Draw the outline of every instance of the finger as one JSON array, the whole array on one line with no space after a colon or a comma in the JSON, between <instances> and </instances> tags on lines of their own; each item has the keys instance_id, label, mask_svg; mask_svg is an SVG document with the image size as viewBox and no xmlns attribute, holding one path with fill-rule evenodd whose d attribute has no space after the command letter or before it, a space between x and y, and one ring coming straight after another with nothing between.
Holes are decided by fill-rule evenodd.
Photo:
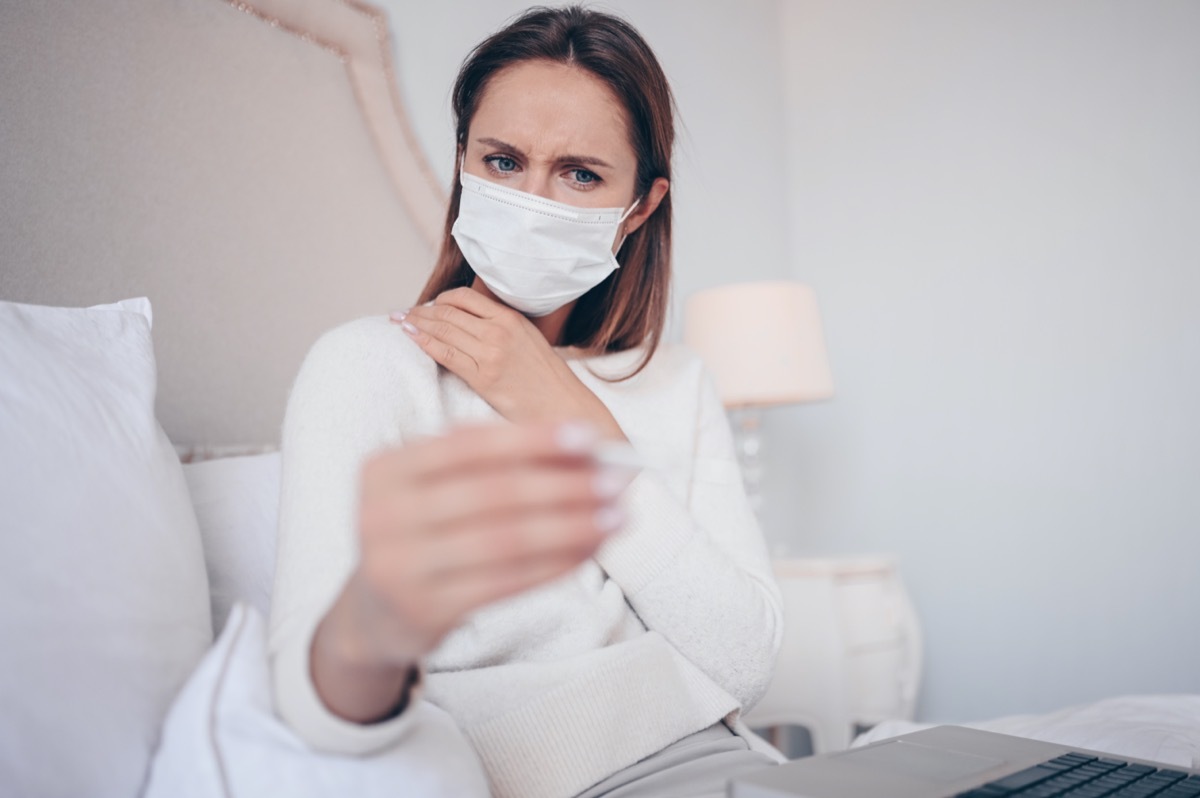
<instances>
[{"instance_id":1,"label":"finger","mask_svg":"<svg viewBox=\"0 0 1200 798\"><path fill-rule=\"evenodd\" d=\"M483 318L474 313L451 304L436 304L429 306L418 306L409 310L404 320L410 321L420 329L436 337L443 338L441 325L447 325L458 329L477 339L482 339L493 325L491 321Z\"/></svg>"},{"instance_id":2,"label":"finger","mask_svg":"<svg viewBox=\"0 0 1200 798\"><path fill-rule=\"evenodd\" d=\"M421 343L421 333L430 338L464 354L477 365L483 345L479 336L486 333L487 323L472 315L456 308L447 306L438 308L415 308L409 311L402 323L402 328Z\"/></svg>"},{"instance_id":3,"label":"finger","mask_svg":"<svg viewBox=\"0 0 1200 798\"><path fill-rule=\"evenodd\" d=\"M496 319L518 314L506 305L492 299L469 287L462 287L449 290L438 295L434 300L434 305L446 305L455 307L470 313L482 319Z\"/></svg>"},{"instance_id":4,"label":"finger","mask_svg":"<svg viewBox=\"0 0 1200 798\"><path fill-rule=\"evenodd\" d=\"M594 427L579 422L569 421L564 423L519 425L502 423L460 426L442 435L413 441L400 448L385 449L370 455L364 465L363 482L430 481L450 472L502 467L540 461L559 462L590 458L599 439Z\"/></svg>"},{"instance_id":5,"label":"finger","mask_svg":"<svg viewBox=\"0 0 1200 798\"><path fill-rule=\"evenodd\" d=\"M588 557L622 524L623 516L616 507L601 506L597 507L579 507L477 520L469 525L460 525L453 533L429 538L424 549L429 578L452 578L462 572L516 567L525 562L560 556Z\"/></svg>"},{"instance_id":6,"label":"finger","mask_svg":"<svg viewBox=\"0 0 1200 798\"><path fill-rule=\"evenodd\" d=\"M572 508L593 511L619 494L621 485L610 472L597 470L591 463L581 459L551 465L523 465L466 472L428 483L422 487L419 505L404 508L415 525L428 528L431 534L442 534L445 530L482 520Z\"/></svg>"},{"instance_id":7,"label":"finger","mask_svg":"<svg viewBox=\"0 0 1200 798\"><path fill-rule=\"evenodd\" d=\"M430 332L430 325L427 321L423 327L419 320L414 320L411 313L399 324L406 334L428 355L436 362L469 382L471 377L479 370L479 363L471 354L478 351L478 342L460 330L456 332L447 324L438 324L438 332L447 338L437 337Z\"/></svg>"},{"instance_id":8,"label":"finger","mask_svg":"<svg viewBox=\"0 0 1200 798\"><path fill-rule=\"evenodd\" d=\"M574 511L543 514L516 522L477 524L465 532L440 539L427 537L422 545L392 543L365 551L361 566L364 580L372 592L421 629L436 628L454 621L455 609L435 599L434 593L454 591L456 587L476 582L493 583L499 581L518 589L532 584L528 579L530 570L536 572L548 561L577 564L590 557L620 524L621 514Z\"/></svg>"},{"instance_id":9,"label":"finger","mask_svg":"<svg viewBox=\"0 0 1200 798\"><path fill-rule=\"evenodd\" d=\"M442 473L440 477L420 482L408 481L390 485L386 482L372 484L371 502L365 502L360 514L360 530L369 537L443 537L483 525L503 522L509 525L542 513L565 512L595 513L615 501L629 481L628 474L606 467L599 467L587 458L577 457L523 463L501 467Z\"/></svg>"},{"instance_id":10,"label":"finger","mask_svg":"<svg viewBox=\"0 0 1200 798\"><path fill-rule=\"evenodd\" d=\"M459 578L442 580L437 598L463 615L482 606L527 590L563 576L576 568L590 556L580 551L564 555L555 555L528 561L510 567L479 570Z\"/></svg>"}]
</instances>

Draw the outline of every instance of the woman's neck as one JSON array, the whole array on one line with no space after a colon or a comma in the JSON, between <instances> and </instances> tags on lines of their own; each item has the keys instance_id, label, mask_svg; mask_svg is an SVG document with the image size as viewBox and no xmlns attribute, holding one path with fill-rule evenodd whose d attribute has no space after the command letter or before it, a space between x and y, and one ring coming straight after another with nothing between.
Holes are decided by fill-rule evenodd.
<instances>
[{"instance_id":1,"label":"woman's neck","mask_svg":"<svg viewBox=\"0 0 1200 798\"><path fill-rule=\"evenodd\" d=\"M575 304L576 299L569 303L545 316L533 317L527 317L533 326L540 331L552 347L559 347L567 320ZM502 302L483 282L479 277L475 278L470 288L498 302Z\"/></svg>"}]
</instances>

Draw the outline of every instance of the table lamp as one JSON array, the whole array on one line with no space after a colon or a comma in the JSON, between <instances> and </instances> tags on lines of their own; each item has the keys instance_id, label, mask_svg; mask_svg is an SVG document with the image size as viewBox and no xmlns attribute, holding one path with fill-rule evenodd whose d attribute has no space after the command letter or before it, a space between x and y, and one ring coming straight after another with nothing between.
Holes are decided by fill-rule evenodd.
<instances>
[{"instance_id":1,"label":"table lamp","mask_svg":"<svg viewBox=\"0 0 1200 798\"><path fill-rule=\"evenodd\" d=\"M694 294L685 305L684 342L701 356L714 378L723 404L730 411L748 498L756 511L762 506L760 487L763 474L761 451L761 409L765 407L821 400L833 395L833 386L815 296L810 287L794 281L766 281L717 287Z\"/></svg>"}]
</instances>

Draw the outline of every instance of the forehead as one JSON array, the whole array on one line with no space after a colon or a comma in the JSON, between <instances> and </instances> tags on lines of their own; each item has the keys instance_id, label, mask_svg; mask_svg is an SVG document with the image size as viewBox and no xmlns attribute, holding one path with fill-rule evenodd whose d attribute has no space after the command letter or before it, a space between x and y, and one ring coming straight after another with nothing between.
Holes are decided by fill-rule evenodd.
<instances>
[{"instance_id":1,"label":"forehead","mask_svg":"<svg viewBox=\"0 0 1200 798\"><path fill-rule=\"evenodd\" d=\"M470 125L469 137L486 136L500 139L527 150L533 157L550 157L563 154L589 155L632 161L634 156L628 137L627 115L620 101L604 82L586 70L566 64L541 60L519 62L496 73L488 82Z\"/></svg>"}]
</instances>

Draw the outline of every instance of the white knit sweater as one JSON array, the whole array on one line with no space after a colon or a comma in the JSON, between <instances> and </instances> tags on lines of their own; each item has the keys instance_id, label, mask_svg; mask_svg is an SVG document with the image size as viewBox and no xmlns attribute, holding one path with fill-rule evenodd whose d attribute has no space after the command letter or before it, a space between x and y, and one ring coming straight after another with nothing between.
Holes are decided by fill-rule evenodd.
<instances>
[{"instance_id":1,"label":"white knit sweater","mask_svg":"<svg viewBox=\"0 0 1200 798\"><path fill-rule=\"evenodd\" d=\"M639 453L659 466L643 470L625 490L626 526L576 571L549 584L482 609L444 640L424 662L423 696L451 713L481 758L497 798L564 798L722 718L757 749L773 751L748 731L738 714L755 703L767 686L781 635L781 602L761 535L744 494L726 416L699 359L681 347L663 346L639 376L624 382L608 382L592 374L625 375L641 356L639 350L568 362L577 375L605 403ZM440 368L386 317L368 317L328 331L310 350L292 388L283 429L283 469L277 568L271 619L272 666L278 711L308 743L322 750L364 754L403 741L412 713L379 724L359 725L340 720L323 706L310 680L309 650L313 632L355 565L359 466L370 451L441 431L457 422L501 419L497 413L459 378Z\"/></svg>"}]
</instances>

